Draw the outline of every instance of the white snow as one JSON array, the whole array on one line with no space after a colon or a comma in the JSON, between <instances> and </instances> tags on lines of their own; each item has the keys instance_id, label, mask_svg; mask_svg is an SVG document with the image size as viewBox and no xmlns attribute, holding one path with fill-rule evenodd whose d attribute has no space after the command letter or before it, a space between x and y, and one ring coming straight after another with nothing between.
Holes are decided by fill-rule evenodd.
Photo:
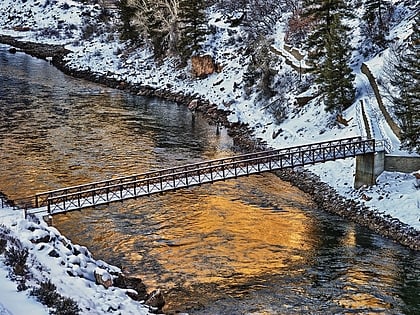
<instances>
[{"instance_id":1,"label":"white snow","mask_svg":"<svg viewBox=\"0 0 420 315\"><path fill-rule=\"evenodd\" d=\"M87 313L92 314L150 314L147 306L133 300L126 295L127 289L121 289L113 286L107 289L103 286L95 284L94 272L98 273L104 281L111 279L111 273L120 272L119 268L109 265L102 261L93 259L91 254L85 247L72 244L70 240L60 234L54 227L50 227L43 221L39 224L23 219L23 211L6 208L0 208L0 220L1 224L11 229L11 235L19 239L29 251L27 262L32 275L27 282L28 286L38 287L39 283L51 280L57 288L57 292L76 301L81 309L83 314ZM4 255L0 255L0 314L49 314L48 309L30 296L28 290L18 292L16 282L11 281L9 277L9 267L4 264ZM39 236L43 237L47 236L47 240L39 241Z\"/></svg>"},{"instance_id":2,"label":"white snow","mask_svg":"<svg viewBox=\"0 0 420 315\"><path fill-rule=\"evenodd\" d=\"M2 261L0 261L0 280L1 284L0 289L0 314L4 315L21 314L29 314L38 315L49 314L45 306L36 301L32 298L28 298L27 292L17 292L16 283L8 279L8 272Z\"/></svg>"},{"instance_id":3,"label":"white snow","mask_svg":"<svg viewBox=\"0 0 420 315\"><path fill-rule=\"evenodd\" d=\"M369 119L369 127L376 137L387 139L395 154L409 155L399 149L399 142L381 115L374 95L366 78L359 70L363 61L376 78L380 77L388 50L374 57L365 59L355 52L354 57L354 67L358 97L353 105L343 115L348 120L352 119L347 127L331 124L333 119L325 113L317 98L303 107L291 109L285 121L280 125L276 123L271 115L255 103L255 95L245 96L242 88L233 88L241 85L248 60L240 53L243 49L239 43L244 35L240 29L230 27L221 21L218 14L214 13L211 22L219 31L208 40L207 50L224 69L220 72L200 80L191 78L188 71L177 68L175 59L168 59L158 66L154 63L152 55L147 49L127 50L125 44L118 41L117 37L106 33L83 40L86 32L83 15L93 20L100 12L98 6L83 5L78 2L66 0L56 0L54 5L48 5L49 1L29 0L22 3L12 0L1 0L0 5L0 34L42 43L65 44L72 52L67 58L68 64L77 69L86 69L129 82L158 87L171 86L171 90L200 96L215 104L220 108L230 110L229 121L246 123L255 130L255 137L265 140L273 149L359 135L366 136L361 118L360 99L364 102ZM115 267L94 261L86 249L85 254L76 256L63 246L59 250L60 258L48 257L51 244L42 248L29 242L29 238L41 238L48 234L65 239L53 228L44 226L34 234L26 229L20 213L7 208L0 210L0 222L10 228L30 249L31 254L41 263L49 268L48 272L62 294L74 298L85 310L90 309L90 314L101 314L108 308L119 308L125 314L147 314L147 309L127 298L123 290L113 288L108 289L92 284L93 270L99 268L111 269ZM353 159L342 160L308 167L345 197L356 199L413 227L420 231L420 190L416 185L414 174L386 172L380 175L375 186L356 190L352 189L355 169ZM7 269L0 260L0 314L48 314L47 309L27 296L27 292L16 292L16 284L7 279ZM397 10L403 18L391 30L389 39L403 40L411 33L412 14L408 8L401 9L402 3L396 2ZM273 35L273 50L278 51L280 60L288 57L296 65L305 66L284 49L284 21L279 21L277 33ZM359 33L356 20L348 22L354 30L353 43L358 43ZM284 73L292 71L291 67L282 63ZM67 271L86 278L68 276ZM385 106L389 107L388 99L384 98ZM57 29L53 34L48 29Z\"/></svg>"}]
</instances>

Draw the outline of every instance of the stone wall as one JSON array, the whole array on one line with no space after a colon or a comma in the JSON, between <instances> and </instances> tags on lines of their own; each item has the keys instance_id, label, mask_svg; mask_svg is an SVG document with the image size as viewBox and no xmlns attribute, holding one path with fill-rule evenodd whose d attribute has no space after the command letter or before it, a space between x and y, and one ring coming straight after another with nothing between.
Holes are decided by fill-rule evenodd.
<instances>
[{"instance_id":1,"label":"stone wall","mask_svg":"<svg viewBox=\"0 0 420 315\"><path fill-rule=\"evenodd\" d=\"M388 124L391 128L394 134L399 138L400 136L401 131L398 125L395 123L386 109L381 98L378 86L374 77L367 65L363 63L361 67L361 72L366 75L374 92L377 101L380 109Z\"/></svg>"},{"instance_id":2,"label":"stone wall","mask_svg":"<svg viewBox=\"0 0 420 315\"><path fill-rule=\"evenodd\" d=\"M386 155L385 158L385 166L384 164L385 171L389 171L393 172L395 171L399 172L408 173L414 172L420 170L420 157L408 156L404 156Z\"/></svg>"}]
</instances>

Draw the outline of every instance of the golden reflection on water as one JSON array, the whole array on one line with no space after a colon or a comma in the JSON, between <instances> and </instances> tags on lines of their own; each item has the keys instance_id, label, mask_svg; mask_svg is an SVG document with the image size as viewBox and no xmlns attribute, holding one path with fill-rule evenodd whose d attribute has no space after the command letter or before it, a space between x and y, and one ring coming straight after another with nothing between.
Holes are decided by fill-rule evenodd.
<instances>
[{"instance_id":1,"label":"golden reflection on water","mask_svg":"<svg viewBox=\"0 0 420 315\"><path fill-rule=\"evenodd\" d=\"M179 287L188 288L209 284L221 286L236 286L249 283L252 279L282 273L282 270L307 259L303 254L310 254L316 244L314 240L312 218L304 211L311 205L308 196L290 185L281 181L271 173L263 176L251 176L158 195L100 209L87 210L54 217L54 224L66 235L73 235L73 241L95 249L94 256L109 261L115 261L115 256L123 256L121 263L125 267L141 277L149 288L160 287L167 290ZM83 224L85 214L89 218L89 229L77 232ZM122 228L111 212L117 213L120 219L127 220L125 228ZM150 261L154 262L150 268Z\"/></svg>"},{"instance_id":2,"label":"golden reflection on water","mask_svg":"<svg viewBox=\"0 0 420 315\"><path fill-rule=\"evenodd\" d=\"M193 225L188 231L183 227L162 231L161 237L170 241L170 245L154 248L152 252L166 270L179 272L193 276L196 282L213 282L215 278L238 274L244 277L250 275L254 276L284 267L288 258L281 254L283 250L308 247L305 242L304 232L305 228L304 224L293 222L287 222L281 217L252 205L246 205L238 201L232 201L222 196L210 196L204 199ZM305 220L305 216L301 213L295 213L295 219Z\"/></svg>"},{"instance_id":3,"label":"golden reflection on water","mask_svg":"<svg viewBox=\"0 0 420 315\"><path fill-rule=\"evenodd\" d=\"M378 314L378 310L382 309L386 314L386 310L392 309L393 305L383 299L383 295L378 291L376 284L387 282L390 287L394 287L398 284L394 280L398 278L398 269L396 265L386 263L386 269L380 266L384 263L380 261L374 262L379 266L369 265L362 265L356 262L352 263L350 259L355 259L357 256L354 251L356 251L359 245L358 234L356 230L356 225L351 223L347 225L345 233L341 239L341 243L347 252L346 256L350 261L346 267L341 276L345 285L340 293L333 296L333 301L338 305L346 309L359 310L365 314ZM389 253L383 252L384 261L388 258ZM354 312L348 313L344 312L344 314L354 314ZM366 310L376 310L371 312Z\"/></svg>"}]
</instances>

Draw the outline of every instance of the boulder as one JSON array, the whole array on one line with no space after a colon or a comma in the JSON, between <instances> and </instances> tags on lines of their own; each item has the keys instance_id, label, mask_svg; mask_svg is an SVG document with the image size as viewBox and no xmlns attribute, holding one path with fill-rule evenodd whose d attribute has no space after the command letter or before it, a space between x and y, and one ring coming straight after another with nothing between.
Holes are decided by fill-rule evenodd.
<instances>
[{"instance_id":1,"label":"boulder","mask_svg":"<svg viewBox=\"0 0 420 315\"><path fill-rule=\"evenodd\" d=\"M162 293L159 288L158 290L154 290L149 296L145 302L145 304L153 308L155 308L159 310L161 310L165 304L165 301Z\"/></svg>"},{"instance_id":2,"label":"boulder","mask_svg":"<svg viewBox=\"0 0 420 315\"><path fill-rule=\"evenodd\" d=\"M415 178L415 186L418 190L420 187L420 170L416 171L418 172L413 173L413 174Z\"/></svg>"},{"instance_id":3,"label":"boulder","mask_svg":"<svg viewBox=\"0 0 420 315\"><path fill-rule=\"evenodd\" d=\"M102 285L106 288L108 288L112 286L113 285L112 276L105 270L98 267L94 269L94 275L96 283L96 284L101 285Z\"/></svg>"},{"instance_id":4,"label":"boulder","mask_svg":"<svg viewBox=\"0 0 420 315\"><path fill-rule=\"evenodd\" d=\"M134 290L136 293L131 292L127 292L127 295L134 300L139 301L141 301L146 300L147 296L146 286L145 285L140 278L133 277L124 275L125 274L119 274L117 278L114 279L114 285L117 287L121 288Z\"/></svg>"},{"instance_id":5,"label":"boulder","mask_svg":"<svg viewBox=\"0 0 420 315\"><path fill-rule=\"evenodd\" d=\"M192 72L193 76L200 78L204 78L211 74L212 74L219 71L219 68L215 63L212 57L208 55L203 55L205 56L192 56L191 60L192 64Z\"/></svg>"},{"instance_id":6,"label":"boulder","mask_svg":"<svg viewBox=\"0 0 420 315\"><path fill-rule=\"evenodd\" d=\"M189 103L188 107L192 112L193 110L194 112L195 108L196 110L199 104L199 100L198 99L194 99Z\"/></svg>"}]
</instances>

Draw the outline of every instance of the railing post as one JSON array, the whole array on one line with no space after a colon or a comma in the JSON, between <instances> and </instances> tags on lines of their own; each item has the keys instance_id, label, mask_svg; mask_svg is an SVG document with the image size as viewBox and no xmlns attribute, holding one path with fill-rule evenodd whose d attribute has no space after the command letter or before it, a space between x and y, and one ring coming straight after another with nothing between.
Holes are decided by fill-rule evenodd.
<instances>
[{"instance_id":1,"label":"railing post","mask_svg":"<svg viewBox=\"0 0 420 315\"><path fill-rule=\"evenodd\" d=\"M304 154L301 150L300 152L300 156L302 164L303 165L305 165L304 156Z\"/></svg>"},{"instance_id":2,"label":"railing post","mask_svg":"<svg viewBox=\"0 0 420 315\"><path fill-rule=\"evenodd\" d=\"M356 145L353 141L352 148L353 146L353 156L356 156Z\"/></svg>"}]
</instances>

